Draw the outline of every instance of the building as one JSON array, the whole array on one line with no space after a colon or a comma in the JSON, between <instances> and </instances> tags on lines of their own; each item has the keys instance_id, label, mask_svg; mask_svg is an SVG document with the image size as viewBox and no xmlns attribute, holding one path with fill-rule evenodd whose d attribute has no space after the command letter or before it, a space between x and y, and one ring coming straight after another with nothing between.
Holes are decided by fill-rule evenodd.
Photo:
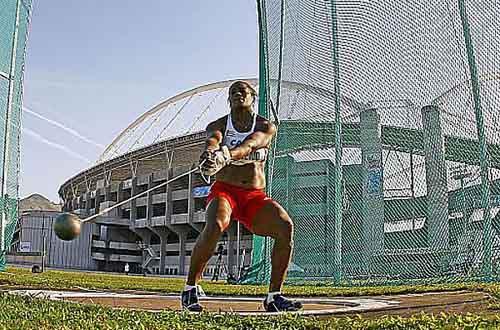
<instances>
[{"instance_id":1,"label":"building","mask_svg":"<svg viewBox=\"0 0 500 330\"><path fill-rule=\"evenodd\" d=\"M95 261L91 256L92 224L83 224L81 234L74 241L63 241L58 238L53 230L54 221L61 211L33 210L21 210L20 215L13 238L10 250L7 255L7 263L30 266L38 266L43 269L45 267L56 268L75 269L96 270L97 266Z\"/></svg>"}]
</instances>

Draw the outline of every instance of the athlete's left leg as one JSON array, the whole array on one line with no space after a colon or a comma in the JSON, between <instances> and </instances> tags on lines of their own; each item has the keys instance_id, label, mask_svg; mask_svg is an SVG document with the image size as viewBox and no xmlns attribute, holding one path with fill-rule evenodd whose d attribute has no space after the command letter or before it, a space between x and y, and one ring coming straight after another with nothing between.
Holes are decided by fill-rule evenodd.
<instances>
[{"instance_id":1,"label":"athlete's left leg","mask_svg":"<svg viewBox=\"0 0 500 330\"><path fill-rule=\"evenodd\" d=\"M284 297L281 292L285 277L290 261L293 245L293 223L285 210L276 202L268 199L263 206L259 208L253 217L250 224L251 229L255 234L274 238L274 245L271 258L272 269L268 296L264 301L264 308L269 312L299 311L303 305L297 301L290 300Z\"/></svg>"},{"instance_id":2,"label":"athlete's left leg","mask_svg":"<svg viewBox=\"0 0 500 330\"><path fill-rule=\"evenodd\" d=\"M280 292L281 290L290 261L293 245L293 224L287 212L275 201L269 201L260 208L256 213L251 222L251 229L254 234L271 237L275 240L271 258L272 269L271 272L271 279L269 289L270 292Z\"/></svg>"}]
</instances>

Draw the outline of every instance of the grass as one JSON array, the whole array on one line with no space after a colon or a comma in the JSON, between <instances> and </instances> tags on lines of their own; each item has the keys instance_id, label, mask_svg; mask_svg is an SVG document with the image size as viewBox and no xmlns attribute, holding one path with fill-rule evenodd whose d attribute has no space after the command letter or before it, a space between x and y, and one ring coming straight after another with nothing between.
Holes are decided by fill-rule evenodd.
<instances>
[{"instance_id":1,"label":"grass","mask_svg":"<svg viewBox=\"0 0 500 330\"><path fill-rule=\"evenodd\" d=\"M279 317L239 317L235 315L225 315L205 314L197 315L167 311L156 313L118 309L113 309L106 307L43 300L29 297L14 296L6 293L0 293L0 329L170 329L201 329L271 329L275 330L288 329L450 329L500 329L500 316L494 313L479 315L418 314L411 317L386 316L378 319L365 319L359 316L322 319L308 318L290 315ZM120 291L125 290L135 290L168 293L179 293L184 284L183 279L173 279L59 271L48 271L42 274L32 274L29 269L9 267L6 272L0 273L0 287L5 289L10 288L21 288L63 290L72 290L87 289ZM361 287L288 286L285 291L289 296L352 296L464 290L488 292L493 298L490 308L494 311L500 309L500 284L465 283L460 284L418 286ZM212 295L263 295L266 291L266 286L241 286L218 283L203 282L204 291Z\"/></svg>"},{"instance_id":2,"label":"grass","mask_svg":"<svg viewBox=\"0 0 500 330\"><path fill-rule=\"evenodd\" d=\"M0 296L0 328L5 329L139 329L166 329L170 330L179 329L201 330L214 329L239 329L258 330L271 329L275 330L288 329L294 330L303 329L317 330L326 329L475 329L498 329L500 325L500 316L461 315L448 315L444 314L436 315L419 314L408 318L396 317L384 317L372 320L359 317L345 318L315 319L289 315L280 317L239 317L235 315L221 315L205 314L197 315L167 311L159 313L113 309L99 306L74 304L16 296L3 293Z\"/></svg>"},{"instance_id":3,"label":"grass","mask_svg":"<svg viewBox=\"0 0 500 330\"><path fill-rule=\"evenodd\" d=\"M180 293L185 283L184 279L132 276L98 273L87 273L49 270L41 274L32 274L30 269L10 267L4 272L0 272L0 287L6 287L60 290L79 290L83 288L91 290L104 290L121 291L132 290L165 293ZM323 296L371 296L375 295L417 293L427 292L467 290L476 291L485 291L500 297L500 286L496 284L466 283L449 284L412 285L398 286L354 287L340 287L311 285L295 286L286 286L284 290L285 295L306 297ZM256 285L230 285L220 282L202 281L201 284L205 292L210 295L255 296L264 296L267 292L267 287Z\"/></svg>"}]
</instances>

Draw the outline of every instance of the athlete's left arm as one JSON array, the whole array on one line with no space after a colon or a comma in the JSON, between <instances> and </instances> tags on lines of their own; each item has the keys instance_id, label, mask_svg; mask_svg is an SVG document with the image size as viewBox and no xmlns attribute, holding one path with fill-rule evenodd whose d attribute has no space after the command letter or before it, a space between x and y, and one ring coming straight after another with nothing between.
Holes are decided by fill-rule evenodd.
<instances>
[{"instance_id":1,"label":"athlete's left arm","mask_svg":"<svg viewBox=\"0 0 500 330\"><path fill-rule=\"evenodd\" d=\"M230 150L232 160L239 160L244 158L254 151L260 148L264 148L269 146L273 137L276 133L276 126L271 122L265 120L258 123L258 127L256 131L247 137L239 146L234 148Z\"/></svg>"}]
</instances>

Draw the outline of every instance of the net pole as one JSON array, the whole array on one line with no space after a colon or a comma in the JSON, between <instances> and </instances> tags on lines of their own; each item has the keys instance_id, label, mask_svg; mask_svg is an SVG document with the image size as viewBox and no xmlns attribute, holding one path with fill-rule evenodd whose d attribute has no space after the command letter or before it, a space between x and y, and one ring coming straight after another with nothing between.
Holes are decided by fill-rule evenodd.
<instances>
[{"instance_id":1,"label":"net pole","mask_svg":"<svg viewBox=\"0 0 500 330\"><path fill-rule=\"evenodd\" d=\"M278 126L279 122L279 117L280 103L281 94L282 72L283 60L284 38L284 30L285 8L285 0L281 0L281 6L280 29L280 35L279 56L278 73L277 90L276 107L275 120Z\"/></svg>"},{"instance_id":2,"label":"net pole","mask_svg":"<svg viewBox=\"0 0 500 330\"><path fill-rule=\"evenodd\" d=\"M236 269L235 276L237 280L239 280L240 274L240 267L241 267L240 263L240 259L241 241L241 237L240 222L237 222L236 224L237 238L237 242L236 246L237 250L236 257L237 258L236 263L237 268Z\"/></svg>"},{"instance_id":3,"label":"net pole","mask_svg":"<svg viewBox=\"0 0 500 330\"><path fill-rule=\"evenodd\" d=\"M464 0L458 0L460 14L467 53L467 56L471 79L473 97L477 132L479 141L480 153L481 189L481 203L484 211L483 214L483 275L486 281L491 280L492 270L492 227L490 209L489 165L489 161L487 151L487 146L483 116L480 91L477 68L475 57L474 50L466 8Z\"/></svg>"},{"instance_id":4,"label":"net pole","mask_svg":"<svg viewBox=\"0 0 500 330\"><path fill-rule=\"evenodd\" d=\"M264 0L256 0L257 14L258 18L259 38L259 89L258 110L258 114L267 118L268 118L268 83L267 60L266 54L267 50L265 11ZM261 236L253 235L252 261L252 265L256 265L262 262L266 256L269 243L269 240ZM264 262L264 266L255 278L254 280L260 283L264 282L269 271L268 267ZM269 161L266 167L266 173L269 173ZM266 182L269 178L266 174Z\"/></svg>"},{"instance_id":5,"label":"net pole","mask_svg":"<svg viewBox=\"0 0 500 330\"><path fill-rule=\"evenodd\" d=\"M333 84L335 104L335 157L334 180L334 256L334 280L338 285L342 277L342 203L343 199L342 184L342 166L341 162L342 158L341 124L340 79L339 60L338 37L338 28L336 0L331 0L332 47L333 75Z\"/></svg>"},{"instance_id":6,"label":"net pole","mask_svg":"<svg viewBox=\"0 0 500 330\"><path fill-rule=\"evenodd\" d=\"M16 8L12 46L12 50L10 63L9 83L7 101L7 107L5 115L4 136L3 163L2 180L1 184L2 212L0 228L0 252L3 255L6 249L5 238L5 233L7 218L7 205L8 203L7 188L8 179L7 181L9 163L10 133L10 115L12 111L14 91L16 63L18 33L20 16L21 0L16 0Z\"/></svg>"},{"instance_id":7,"label":"net pole","mask_svg":"<svg viewBox=\"0 0 500 330\"><path fill-rule=\"evenodd\" d=\"M265 21L264 17L262 0L256 0L257 8L259 31L259 90L258 111L259 115L267 117L268 113L267 108L267 85L268 81L267 76L267 66L266 47L267 49L266 40L266 32Z\"/></svg>"}]
</instances>

